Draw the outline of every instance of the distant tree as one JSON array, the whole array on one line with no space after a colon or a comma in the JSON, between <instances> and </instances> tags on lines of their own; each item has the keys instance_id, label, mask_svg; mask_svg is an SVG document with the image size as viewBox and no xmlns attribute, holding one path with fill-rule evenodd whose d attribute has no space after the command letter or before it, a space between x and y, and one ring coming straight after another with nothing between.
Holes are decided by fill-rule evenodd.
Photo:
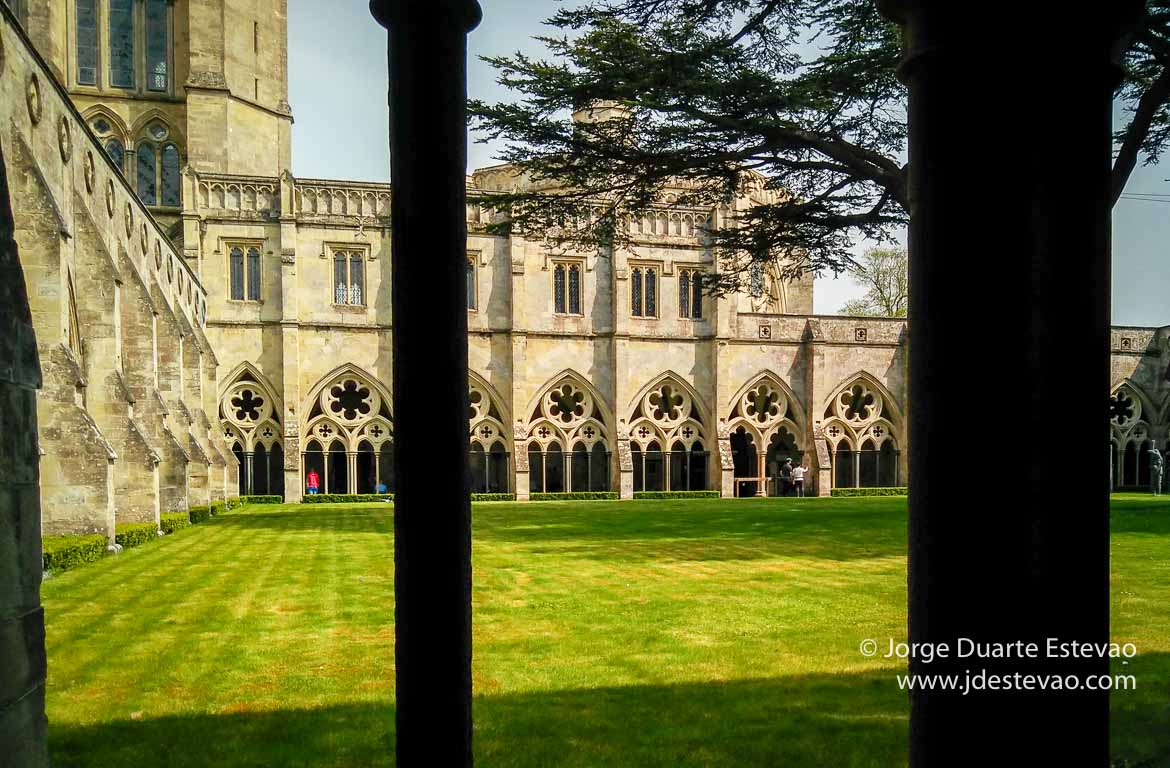
<instances>
[{"instance_id":1,"label":"distant tree","mask_svg":"<svg viewBox=\"0 0 1170 768\"><path fill-rule=\"evenodd\" d=\"M516 99L498 104L470 101L470 117L481 141L503 140L502 160L518 167L531 182L497 200L511 211L509 226L538 233L563 247L584 250L623 246L628 236L623 222L646 212L668 187L685 187L680 203L712 207L754 189L760 202L709 234L722 270L718 289L742 289L748 282L752 263L786 255L781 276L844 270L851 265L850 249L859 238L883 242L907 222L905 89L894 74L901 52L899 29L879 15L872 0L584 0L583 4L558 11L548 22L560 35L539 37L551 56L546 61L521 54L486 58ZM1115 201L1138 162L1156 159L1170 140L1170 0L1150 0L1126 55L1130 73L1119 94L1131 117L1118 134L1113 183ZM609 120L573 124L569 113L601 102L617 105Z\"/></svg>"},{"instance_id":2,"label":"distant tree","mask_svg":"<svg viewBox=\"0 0 1170 768\"><path fill-rule=\"evenodd\" d=\"M904 248L876 247L867 250L848 270L849 274L867 289L863 297L846 302L842 307L841 314L855 316L894 317L906 317L909 293L907 252Z\"/></svg>"}]
</instances>

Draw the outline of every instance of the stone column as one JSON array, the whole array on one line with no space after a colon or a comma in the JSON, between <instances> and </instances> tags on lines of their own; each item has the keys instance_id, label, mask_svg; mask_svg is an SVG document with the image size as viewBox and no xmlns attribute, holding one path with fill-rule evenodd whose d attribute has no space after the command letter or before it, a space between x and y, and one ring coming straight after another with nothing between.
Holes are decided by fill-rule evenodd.
<instances>
[{"instance_id":1,"label":"stone column","mask_svg":"<svg viewBox=\"0 0 1170 768\"><path fill-rule=\"evenodd\" d=\"M1017 435L1046 434L1054 407L1060 409L1066 432L1104 443L1108 440L1111 99L1120 74L1111 54L1122 23L1121 11L1137 12L1140 2L1035 3L963 3L957 8L924 0L888 0L882 7L904 25L907 49L899 73L909 88L910 399L915 409L910 427L909 638L915 643L1037 642L1040 658L978 661L954 658L910 665L914 673L1055 674L1085 676L1109 672L1106 659L1046 659L1045 638L1105 643L1109 638L1109 511L1106 467L1074 458L1041 439L1020 440L1013 455L1015 488L994 498L968 492L953 470L961 466L967 476L990 460L981 441L956 440L952 425L958 388L969 386L977 366L978 418L1008 417ZM1017 691L990 692L922 691L911 693L910 766L995 765L1108 765L1108 693ZM991 240L974 235L986 219Z\"/></svg>"},{"instance_id":2,"label":"stone column","mask_svg":"<svg viewBox=\"0 0 1170 768\"><path fill-rule=\"evenodd\" d=\"M36 390L41 384L37 345L16 242L4 158L0 150L0 428L0 455L5 470L0 476L0 681L0 753L11 768L48 768L49 762L45 708L45 683L46 667L44 617L39 594L42 572Z\"/></svg>"},{"instance_id":3,"label":"stone column","mask_svg":"<svg viewBox=\"0 0 1170 768\"><path fill-rule=\"evenodd\" d=\"M478 24L481 9L475 0L435 0L425 3L396 0L372 0L372 12L388 29L392 220L393 385L396 441L395 576L397 765L402 766L471 766L471 541L467 435L468 379L466 288L466 33ZM457 481L435 485L427 476L435 465L446 467Z\"/></svg>"}]
</instances>

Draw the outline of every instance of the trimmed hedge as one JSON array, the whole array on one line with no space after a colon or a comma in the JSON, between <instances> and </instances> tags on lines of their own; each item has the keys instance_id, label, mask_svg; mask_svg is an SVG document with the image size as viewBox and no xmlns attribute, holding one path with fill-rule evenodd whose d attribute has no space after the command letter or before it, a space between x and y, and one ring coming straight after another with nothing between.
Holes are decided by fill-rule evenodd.
<instances>
[{"instance_id":1,"label":"trimmed hedge","mask_svg":"<svg viewBox=\"0 0 1170 768\"><path fill-rule=\"evenodd\" d=\"M471 493L471 502L515 501L515 494L507 493Z\"/></svg>"},{"instance_id":2,"label":"trimmed hedge","mask_svg":"<svg viewBox=\"0 0 1170 768\"><path fill-rule=\"evenodd\" d=\"M160 515L160 527L164 534L168 535L191 525L190 517L188 513L179 512L177 513L168 513Z\"/></svg>"},{"instance_id":3,"label":"trimmed hedge","mask_svg":"<svg viewBox=\"0 0 1170 768\"><path fill-rule=\"evenodd\" d=\"M370 502L393 501L394 495L390 493L385 494L306 494L303 498L303 503L343 503Z\"/></svg>"},{"instance_id":4,"label":"trimmed hedge","mask_svg":"<svg viewBox=\"0 0 1170 768\"><path fill-rule=\"evenodd\" d=\"M871 488L835 488L831 489L831 496L836 497L855 497L878 496L903 496L907 495L908 489L905 487L873 487Z\"/></svg>"},{"instance_id":5,"label":"trimmed hedge","mask_svg":"<svg viewBox=\"0 0 1170 768\"><path fill-rule=\"evenodd\" d=\"M281 495L251 495L249 496L241 496L237 499L239 503L235 505L237 506L244 504L280 504L284 501Z\"/></svg>"},{"instance_id":6,"label":"trimmed hedge","mask_svg":"<svg viewBox=\"0 0 1170 768\"><path fill-rule=\"evenodd\" d=\"M47 536L42 538L43 571L63 571L80 565L97 561L105 555L107 546L107 537L98 533L88 535L69 535Z\"/></svg>"},{"instance_id":7,"label":"trimmed hedge","mask_svg":"<svg viewBox=\"0 0 1170 768\"><path fill-rule=\"evenodd\" d=\"M557 501L580 500L618 500L618 492L558 492L554 493L542 492L530 494L529 499L532 501Z\"/></svg>"},{"instance_id":8,"label":"trimmed hedge","mask_svg":"<svg viewBox=\"0 0 1170 768\"><path fill-rule=\"evenodd\" d=\"M154 523L135 523L131 524L120 524L115 526L115 542L125 548L131 548L139 546L153 540L158 537L158 526Z\"/></svg>"},{"instance_id":9,"label":"trimmed hedge","mask_svg":"<svg viewBox=\"0 0 1170 768\"><path fill-rule=\"evenodd\" d=\"M198 524L206 521L210 519L212 515L212 509L208 506L194 506L189 509L189 517L191 524Z\"/></svg>"},{"instance_id":10,"label":"trimmed hedge","mask_svg":"<svg viewBox=\"0 0 1170 768\"><path fill-rule=\"evenodd\" d=\"M644 491L634 492L633 499L684 499L707 498L720 498L721 494L716 490L694 490L690 491Z\"/></svg>"}]
</instances>

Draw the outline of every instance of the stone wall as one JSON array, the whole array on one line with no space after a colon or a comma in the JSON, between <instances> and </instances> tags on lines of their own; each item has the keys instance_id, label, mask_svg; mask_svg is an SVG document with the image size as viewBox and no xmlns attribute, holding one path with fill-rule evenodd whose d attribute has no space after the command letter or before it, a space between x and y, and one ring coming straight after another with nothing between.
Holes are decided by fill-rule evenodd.
<instances>
[{"instance_id":1,"label":"stone wall","mask_svg":"<svg viewBox=\"0 0 1170 768\"><path fill-rule=\"evenodd\" d=\"M0 17L0 119L9 148L4 157L16 222L15 239L21 250L44 383L38 398L41 462L41 510L45 533L102 532L112 541L117 522L157 522L160 513L223 497L229 484L219 425L204 413L204 399L214 407L216 364L203 331L206 292L150 212L139 201L120 170L112 164L47 63L33 49L5 6Z\"/></svg>"}]
</instances>

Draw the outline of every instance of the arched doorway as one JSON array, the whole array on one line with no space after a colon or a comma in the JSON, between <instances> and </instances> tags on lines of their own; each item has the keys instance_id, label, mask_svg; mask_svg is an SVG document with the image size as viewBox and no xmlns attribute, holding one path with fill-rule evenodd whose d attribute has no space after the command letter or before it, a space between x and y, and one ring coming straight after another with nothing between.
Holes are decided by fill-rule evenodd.
<instances>
[{"instance_id":1,"label":"arched doorway","mask_svg":"<svg viewBox=\"0 0 1170 768\"><path fill-rule=\"evenodd\" d=\"M760 489L757 481L741 482L739 478L758 478L758 452L752 436L742 426L730 434L733 465L733 475L736 480L736 496L756 496Z\"/></svg>"}]
</instances>

